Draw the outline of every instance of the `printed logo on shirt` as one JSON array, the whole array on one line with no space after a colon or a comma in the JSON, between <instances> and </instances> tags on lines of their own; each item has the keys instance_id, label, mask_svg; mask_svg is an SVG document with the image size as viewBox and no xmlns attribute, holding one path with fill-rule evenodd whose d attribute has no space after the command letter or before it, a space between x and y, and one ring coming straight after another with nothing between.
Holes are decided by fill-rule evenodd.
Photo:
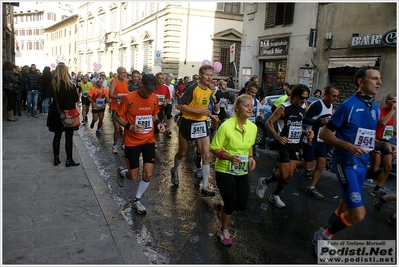
<instances>
[{"instance_id":1,"label":"printed logo on shirt","mask_svg":"<svg viewBox=\"0 0 399 267\"><path fill-rule=\"evenodd\" d=\"M202 103L204 105L206 105L208 101L207 100L203 100Z\"/></svg>"},{"instance_id":2,"label":"printed logo on shirt","mask_svg":"<svg viewBox=\"0 0 399 267\"><path fill-rule=\"evenodd\" d=\"M350 200L354 203L359 203L361 200L361 194L358 192L352 192L349 197L350 197Z\"/></svg>"},{"instance_id":3,"label":"printed logo on shirt","mask_svg":"<svg viewBox=\"0 0 399 267\"><path fill-rule=\"evenodd\" d=\"M376 112L375 110L371 110L371 115L374 121L377 119Z\"/></svg>"}]
</instances>

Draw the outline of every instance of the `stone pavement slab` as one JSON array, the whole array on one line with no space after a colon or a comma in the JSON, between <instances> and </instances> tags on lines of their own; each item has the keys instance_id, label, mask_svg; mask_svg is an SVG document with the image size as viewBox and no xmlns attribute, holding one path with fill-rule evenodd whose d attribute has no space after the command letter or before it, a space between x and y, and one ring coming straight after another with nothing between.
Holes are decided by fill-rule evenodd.
<instances>
[{"instance_id":1,"label":"stone pavement slab","mask_svg":"<svg viewBox=\"0 0 399 267\"><path fill-rule=\"evenodd\" d=\"M126 222L119 210L118 206L100 176L99 172L77 132L75 132L73 158L81 165L74 167L65 167L66 156L64 146L64 135L61 140L60 158L62 163L57 166L53 166L52 142L53 136L46 126L46 116L41 115L37 118L29 117L23 111L23 116L18 118L19 122L10 122L3 120L2 143L2 181L3 264L149 264L138 243L132 230Z\"/></svg>"}]
</instances>

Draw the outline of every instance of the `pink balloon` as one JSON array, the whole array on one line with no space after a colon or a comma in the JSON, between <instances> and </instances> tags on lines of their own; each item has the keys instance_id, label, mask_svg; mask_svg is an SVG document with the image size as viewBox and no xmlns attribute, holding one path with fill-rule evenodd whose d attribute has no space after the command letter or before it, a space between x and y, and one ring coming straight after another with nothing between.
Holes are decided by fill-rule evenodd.
<instances>
[{"instance_id":1,"label":"pink balloon","mask_svg":"<svg viewBox=\"0 0 399 267\"><path fill-rule=\"evenodd\" d=\"M93 65L95 68L99 65L95 62L94 61Z\"/></svg>"},{"instance_id":2,"label":"pink balloon","mask_svg":"<svg viewBox=\"0 0 399 267\"><path fill-rule=\"evenodd\" d=\"M57 66L53 63L51 63L51 67L54 68Z\"/></svg>"},{"instance_id":3,"label":"pink balloon","mask_svg":"<svg viewBox=\"0 0 399 267\"><path fill-rule=\"evenodd\" d=\"M98 70L99 70L103 67L102 66L101 64L98 64L97 68L98 66Z\"/></svg>"},{"instance_id":4,"label":"pink balloon","mask_svg":"<svg viewBox=\"0 0 399 267\"><path fill-rule=\"evenodd\" d=\"M211 65L211 62L208 60L206 59L202 61L202 65Z\"/></svg>"},{"instance_id":5,"label":"pink balloon","mask_svg":"<svg viewBox=\"0 0 399 267\"><path fill-rule=\"evenodd\" d=\"M215 62L214 65L214 69L216 73L219 73L222 69L222 64L219 62Z\"/></svg>"},{"instance_id":6,"label":"pink balloon","mask_svg":"<svg viewBox=\"0 0 399 267\"><path fill-rule=\"evenodd\" d=\"M58 65L60 61L57 59L56 62Z\"/></svg>"}]
</instances>

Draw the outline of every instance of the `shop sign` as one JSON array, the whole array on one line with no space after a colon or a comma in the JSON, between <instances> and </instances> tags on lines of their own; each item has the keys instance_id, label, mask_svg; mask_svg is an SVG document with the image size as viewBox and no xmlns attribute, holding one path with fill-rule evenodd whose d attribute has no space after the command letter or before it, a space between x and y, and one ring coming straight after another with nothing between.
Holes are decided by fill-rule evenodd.
<instances>
[{"instance_id":1,"label":"shop sign","mask_svg":"<svg viewBox=\"0 0 399 267\"><path fill-rule=\"evenodd\" d=\"M381 41L385 46L392 47L396 47L397 34L396 29L394 29L389 31L382 36Z\"/></svg>"},{"instance_id":2,"label":"shop sign","mask_svg":"<svg viewBox=\"0 0 399 267\"><path fill-rule=\"evenodd\" d=\"M396 47L396 29L389 31L383 35L379 34L364 35L362 38L362 36L358 36L358 34L353 34L352 36L351 45L349 45L349 48L374 48L387 46L390 47Z\"/></svg>"},{"instance_id":3,"label":"shop sign","mask_svg":"<svg viewBox=\"0 0 399 267\"><path fill-rule=\"evenodd\" d=\"M262 39L261 38L259 45L259 55L262 56L286 55L288 55L289 42L289 38L288 36L286 37Z\"/></svg>"}]
</instances>

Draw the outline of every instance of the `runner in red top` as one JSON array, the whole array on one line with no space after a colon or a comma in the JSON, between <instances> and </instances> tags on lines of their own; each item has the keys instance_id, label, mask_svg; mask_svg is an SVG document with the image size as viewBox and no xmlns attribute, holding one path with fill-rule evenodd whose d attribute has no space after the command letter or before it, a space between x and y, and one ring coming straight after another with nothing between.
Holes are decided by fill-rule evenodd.
<instances>
[{"instance_id":1,"label":"runner in red top","mask_svg":"<svg viewBox=\"0 0 399 267\"><path fill-rule=\"evenodd\" d=\"M92 112L93 116L92 121L89 128L93 129L94 125L97 121L99 118L99 122L97 126L96 134L97 136L101 136L102 135L101 131L101 127L102 127L105 109L107 103L109 103L109 94L106 88L103 87L103 80L101 79L96 82L95 87L93 87L90 91L88 95L88 101L91 103L92 107Z\"/></svg>"},{"instance_id":2,"label":"runner in red top","mask_svg":"<svg viewBox=\"0 0 399 267\"><path fill-rule=\"evenodd\" d=\"M170 102L171 97L169 88L165 85L165 81L164 74L162 73L158 73L156 74L157 86L157 90L153 93L157 95L158 99L159 110L158 117L161 123L163 121L164 115L170 120L171 116L172 106L167 104Z\"/></svg>"}]
</instances>

